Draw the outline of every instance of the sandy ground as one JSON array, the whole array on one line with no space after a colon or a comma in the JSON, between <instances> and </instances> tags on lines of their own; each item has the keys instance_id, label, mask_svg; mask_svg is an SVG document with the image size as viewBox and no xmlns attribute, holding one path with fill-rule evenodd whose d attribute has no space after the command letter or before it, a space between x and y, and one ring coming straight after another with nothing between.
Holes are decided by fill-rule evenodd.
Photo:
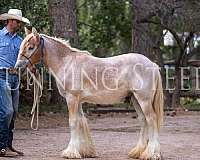
<instances>
[{"instance_id":1,"label":"sandy ground","mask_svg":"<svg viewBox=\"0 0 200 160\"><path fill-rule=\"evenodd\" d=\"M70 137L67 117L63 115L52 114L48 114L40 117L40 129L36 131L31 130L29 126L29 118L25 118L22 114L17 120L15 134L14 146L18 149L20 149L26 153L24 157L13 158L15 159L28 160L61 160L64 158L60 158L60 154L63 149L66 148ZM98 154L98 158L90 158L85 160L124 160L131 159L126 155L136 143L138 139L139 125L134 113L110 113L103 115L98 115L96 114L88 117L90 127L92 131L92 135L96 148ZM160 138L162 153L165 160L200 160L200 113L194 112L188 112L186 113L180 113L174 117L165 116L165 122L160 134ZM2 158L7 160L10 158Z\"/></svg>"}]
</instances>

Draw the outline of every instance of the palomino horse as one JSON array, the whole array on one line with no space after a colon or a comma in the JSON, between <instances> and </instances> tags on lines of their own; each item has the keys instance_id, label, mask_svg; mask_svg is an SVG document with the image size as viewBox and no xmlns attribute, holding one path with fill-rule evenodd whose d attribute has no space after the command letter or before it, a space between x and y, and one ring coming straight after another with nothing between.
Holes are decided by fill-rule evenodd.
<instances>
[{"instance_id":1,"label":"palomino horse","mask_svg":"<svg viewBox=\"0 0 200 160\"><path fill-rule=\"evenodd\" d=\"M158 66L143 55L131 53L108 58L98 58L93 56L86 51L81 51L70 46L66 41L40 34L33 28L31 32L26 36L21 45L17 62L15 67L20 68L30 67L34 64L39 63L42 57L44 65L47 69L51 70L56 80L59 91L62 96L66 98L69 112L69 122L71 133L71 137L67 148L62 153L62 157L67 158L74 158L95 157L96 155L94 145L92 141L88 124L82 109L82 104L85 102L99 104L111 104L121 102L128 96L130 96L141 124L140 136L137 144L129 153L129 157L134 158L138 158L146 160L151 159L161 159L160 144L158 139L159 129L163 119L163 94L161 78Z\"/></svg>"}]
</instances>

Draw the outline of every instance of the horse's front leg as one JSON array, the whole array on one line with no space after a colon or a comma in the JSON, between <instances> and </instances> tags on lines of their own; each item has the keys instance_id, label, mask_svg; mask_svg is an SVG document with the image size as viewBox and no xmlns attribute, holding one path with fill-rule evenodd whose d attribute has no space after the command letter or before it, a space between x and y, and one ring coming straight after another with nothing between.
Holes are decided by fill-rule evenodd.
<instances>
[{"instance_id":1,"label":"horse's front leg","mask_svg":"<svg viewBox=\"0 0 200 160\"><path fill-rule=\"evenodd\" d=\"M88 125L87 120L84 115L83 113L81 104L79 104L79 101L77 97L71 96L69 97L67 97L67 101L69 113L69 123L71 132L71 136L70 141L68 146L62 153L62 157L67 158L76 158L95 157L96 155L95 150L92 141L89 128Z\"/></svg>"}]
</instances>

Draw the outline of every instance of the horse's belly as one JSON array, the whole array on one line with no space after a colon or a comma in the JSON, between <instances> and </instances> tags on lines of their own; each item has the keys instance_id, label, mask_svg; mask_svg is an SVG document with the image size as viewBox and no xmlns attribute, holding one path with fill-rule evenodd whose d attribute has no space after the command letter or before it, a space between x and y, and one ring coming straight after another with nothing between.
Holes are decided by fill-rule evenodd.
<instances>
[{"instance_id":1,"label":"horse's belly","mask_svg":"<svg viewBox=\"0 0 200 160\"><path fill-rule=\"evenodd\" d=\"M81 98L83 102L93 103L98 104L112 104L122 102L128 95L128 91L126 90L127 91L122 91L116 90L118 91L114 90L116 91L104 90L106 91L101 91L94 93L85 93L85 96Z\"/></svg>"}]
</instances>

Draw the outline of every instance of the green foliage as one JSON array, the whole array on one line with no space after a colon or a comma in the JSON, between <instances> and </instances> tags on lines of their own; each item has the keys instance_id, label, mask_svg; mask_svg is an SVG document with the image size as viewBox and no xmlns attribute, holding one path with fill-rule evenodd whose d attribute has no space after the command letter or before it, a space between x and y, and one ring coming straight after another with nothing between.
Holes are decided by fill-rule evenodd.
<instances>
[{"instance_id":1,"label":"green foliage","mask_svg":"<svg viewBox=\"0 0 200 160\"><path fill-rule=\"evenodd\" d=\"M103 0L99 1L89 0L79 0L79 6L82 6L78 10L79 15L78 22L80 40L82 48L90 51L98 56L97 50L101 48L104 52L108 52L100 55L101 57L105 57L117 54L119 52L126 52L130 49L131 41L131 27L132 22L131 9L130 5L128 1L112 0Z\"/></svg>"},{"instance_id":2,"label":"green foliage","mask_svg":"<svg viewBox=\"0 0 200 160\"><path fill-rule=\"evenodd\" d=\"M33 26L34 26L40 31L47 34L50 32L49 18L48 13L48 9L47 0L38 0L34 1L30 0L1 0L0 7L0 13L7 13L10 8L14 8L21 9L24 17L28 18L31 22ZM1 24L2 26L2 21Z\"/></svg>"},{"instance_id":3,"label":"green foliage","mask_svg":"<svg viewBox=\"0 0 200 160\"><path fill-rule=\"evenodd\" d=\"M181 103L180 101L181 106L182 106L186 109L195 110L199 111L200 109L200 99L198 98L194 99L196 98L181 98Z\"/></svg>"},{"instance_id":4,"label":"green foliage","mask_svg":"<svg viewBox=\"0 0 200 160\"><path fill-rule=\"evenodd\" d=\"M79 0L77 6L78 20L77 18L78 26L78 30L80 39L80 43L81 49L89 50L93 54L101 57L105 57L118 54L122 52L128 52L131 47L131 31L132 23L131 6L128 0L103 0L99 1L89 0ZM52 28L49 15L48 14L48 0L34 0L36 1L28 0L1 0L0 7L0 13L5 13L11 8L17 8L22 10L24 16L28 18L31 22L33 26L37 28L40 32L51 35L51 28ZM98 50L106 53L97 54ZM0 25L2 26L2 21Z\"/></svg>"}]
</instances>

